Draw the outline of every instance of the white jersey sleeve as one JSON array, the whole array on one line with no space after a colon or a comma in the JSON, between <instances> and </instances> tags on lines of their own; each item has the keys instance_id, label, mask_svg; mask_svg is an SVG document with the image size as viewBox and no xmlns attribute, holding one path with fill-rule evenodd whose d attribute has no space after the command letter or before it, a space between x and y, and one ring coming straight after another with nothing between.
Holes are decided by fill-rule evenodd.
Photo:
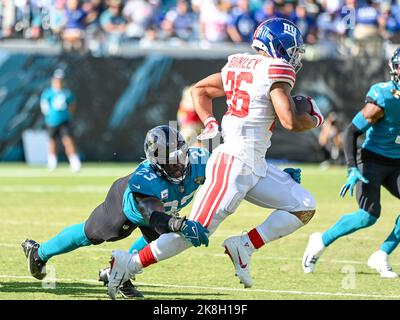
<instances>
[{"instance_id":1,"label":"white jersey sleeve","mask_svg":"<svg viewBox=\"0 0 400 320\"><path fill-rule=\"evenodd\" d=\"M275 59L269 64L268 75L269 79L271 83L271 85L274 83L279 82L283 82L287 83L293 88L295 84L296 80L296 73L293 67L289 64L282 60L276 59Z\"/></svg>"}]
</instances>

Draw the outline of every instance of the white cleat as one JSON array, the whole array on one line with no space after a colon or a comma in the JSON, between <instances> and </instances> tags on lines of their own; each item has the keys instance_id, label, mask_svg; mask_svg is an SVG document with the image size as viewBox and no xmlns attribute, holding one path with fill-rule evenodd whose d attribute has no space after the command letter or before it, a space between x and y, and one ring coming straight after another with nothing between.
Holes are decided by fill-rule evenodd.
<instances>
[{"instance_id":1,"label":"white cleat","mask_svg":"<svg viewBox=\"0 0 400 320\"><path fill-rule=\"evenodd\" d=\"M368 260L368 265L371 269L375 269L379 273L382 278L396 278L400 276L397 273L392 270L392 268L389 263L388 258L389 258L387 253L381 250L378 250L371 255Z\"/></svg>"},{"instance_id":2,"label":"white cleat","mask_svg":"<svg viewBox=\"0 0 400 320\"><path fill-rule=\"evenodd\" d=\"M113 250L110 263L110 272L108 286L108 293L111 299L115 300L119 289L121 285L130 279L134 275L129 270L128 265L133 257L130 253L120 250Z\"/></svg>"},{"instance_id":3,"label":"white cleat","mask_svg":"<svg viewBox=\"0 0 400 320\"><path fill-rule=\"evenodd\" d=\"M303 256L302 263L302 265L304 273L313 273L316 267L316 264L318 260L326 248L323 243L322 240L322 234L320 233L314 233L310 235L308 244Z\"/></svg>"},{"instance_id":4,"label":"white cleat","mask_svg":"<svg viewBox=\"0 0 400 320\"><path fill-rule=\"evenodd\" d=\"M234 236L225 240L222 247L225 247L225 253L228 254L235 268L236 275L245 288L251 288L253 283L250 271L250 262L252 251L250 248L245 246L242 241L241 236Z\"/></svg>"}]
</instances>

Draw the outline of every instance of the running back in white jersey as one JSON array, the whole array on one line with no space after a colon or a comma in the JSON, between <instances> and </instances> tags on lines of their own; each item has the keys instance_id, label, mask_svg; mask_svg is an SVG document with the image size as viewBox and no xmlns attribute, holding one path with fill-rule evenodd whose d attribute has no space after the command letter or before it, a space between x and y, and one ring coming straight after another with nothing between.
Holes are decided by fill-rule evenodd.
<instances>
[{"instance_id":1,"label":"running back in white jersey","mask_svg":"<svg viewBox=\"0 0 400 320\"><path fill-rule=\"evenodd\" d=\"M286 82L293 88L296 78L296 74L293 67L282 59L275 59L256 54L236 54L228 57L228 62L223 68L221 73L227 100L228 110L222 120L222 135L224 139L224 151L242 160L261 175L265 175L265 155L271 144L270 140L277 117L269 94L272 84L276 82Z\"/></svg>"}]
</instances>

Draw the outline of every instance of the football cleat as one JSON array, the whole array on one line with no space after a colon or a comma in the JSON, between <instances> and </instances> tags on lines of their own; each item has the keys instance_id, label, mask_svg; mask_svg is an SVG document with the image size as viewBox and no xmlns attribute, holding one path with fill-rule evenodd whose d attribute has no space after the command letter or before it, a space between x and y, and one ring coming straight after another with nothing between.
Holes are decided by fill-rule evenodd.
<instances>
[{"instance_id":1,"label":"football cleat","mask_svg":"<svg viewBox=\"0 0 400 320\"><path fill-rule=\"evenodd\" d=\"M119 250L113 250L110 263L110 273L108 287L108 293L111 299L115 300L118 292L121 286L127 281L132 278L134 274L138 273L134 265L132 270L129 269L129 264L136 254L131 254L125 251Z\"/></svg>"},{"instance_id":2,"label":"football cleat","mask_svg":"<svg viewBox=\"0 0 400 320\"><path fill-rule=\"evenodd\" d=\"M46 276L46 262L42 261L38 255L38 249L40 245L36 241L28 239L26 239L21 245L23 249L28 262L28 269L32 276L35 278L39 280L43 280Z\"/></svg>"},{"instance_id":3,"label":"football cleat","mask_svg":"<svg viewBox=\"0 0 400 320\"><path fill-rule=\"evenodd\" d=\"M381 250L379 250L375 252L369 257L367 264L368 263L369 268L377 270L381 277L384 278L396 278L400 276L397 273L392 270L392 268L389 263L388 258L389 258L387 253Z\"/></svg>"},{"instance_id":4,"label":"football cleat","mask_svg":"<svg viewBox=\"0 0 400 320\"><path fill-rule=\"evenodd\" d=\"M134 286L130 280L128 280L123 284L119 290L119 291L124 298L142 298L144 297L142 293L138 290L137 290L135 284ZM109 281L110 272L110 268L99 269L99 282L103 282L104 286L107 286ZM133 277L134 281L135 277Z\"/></svg>"},{"instance_id":5,"label":"football cleat","mask_svg":"<svg viewBox=\"0 0 400 320\"><path fill-rule=\"evenodd\" d=\"M302 263L302 265L304 273L312 273L315 271L316 265L317 262L320 257L326 248L323 243L322 240L322 234L320 233L314 233L310 235L310 236L308 244L303 256Z\"/></svg>"},{"instance_id":6,"label":"football cleat","mask_svg":"<svg viewBox=\"0 0 400 320\"><path fill-rule=\"evenodd\" d=\"M253 283L250 271L250 260L252 252L242 243L241 236L234 236L225 240L222 246L225 247L225 252L230 258L234 266L236 275L245 288L251 288Z\"/></svg>"}]
</instances>

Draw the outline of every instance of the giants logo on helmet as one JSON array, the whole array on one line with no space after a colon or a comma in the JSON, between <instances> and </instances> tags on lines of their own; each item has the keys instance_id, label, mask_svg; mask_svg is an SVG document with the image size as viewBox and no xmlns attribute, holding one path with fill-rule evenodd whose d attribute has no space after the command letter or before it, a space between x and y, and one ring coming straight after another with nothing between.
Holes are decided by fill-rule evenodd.
<instances>
[{"instance_id":1,"label":"giants logo on helmet","mask_svg":"<svg viewBox=\"0 0 400 320\"><path fill-rule=\"evenodd\" d=\"M285 33L289 34L295 38L296 38L297 34L297 31L295 26L285 23L283 24L284 26L284 33Z\"/></svg>"}]
</instances>

